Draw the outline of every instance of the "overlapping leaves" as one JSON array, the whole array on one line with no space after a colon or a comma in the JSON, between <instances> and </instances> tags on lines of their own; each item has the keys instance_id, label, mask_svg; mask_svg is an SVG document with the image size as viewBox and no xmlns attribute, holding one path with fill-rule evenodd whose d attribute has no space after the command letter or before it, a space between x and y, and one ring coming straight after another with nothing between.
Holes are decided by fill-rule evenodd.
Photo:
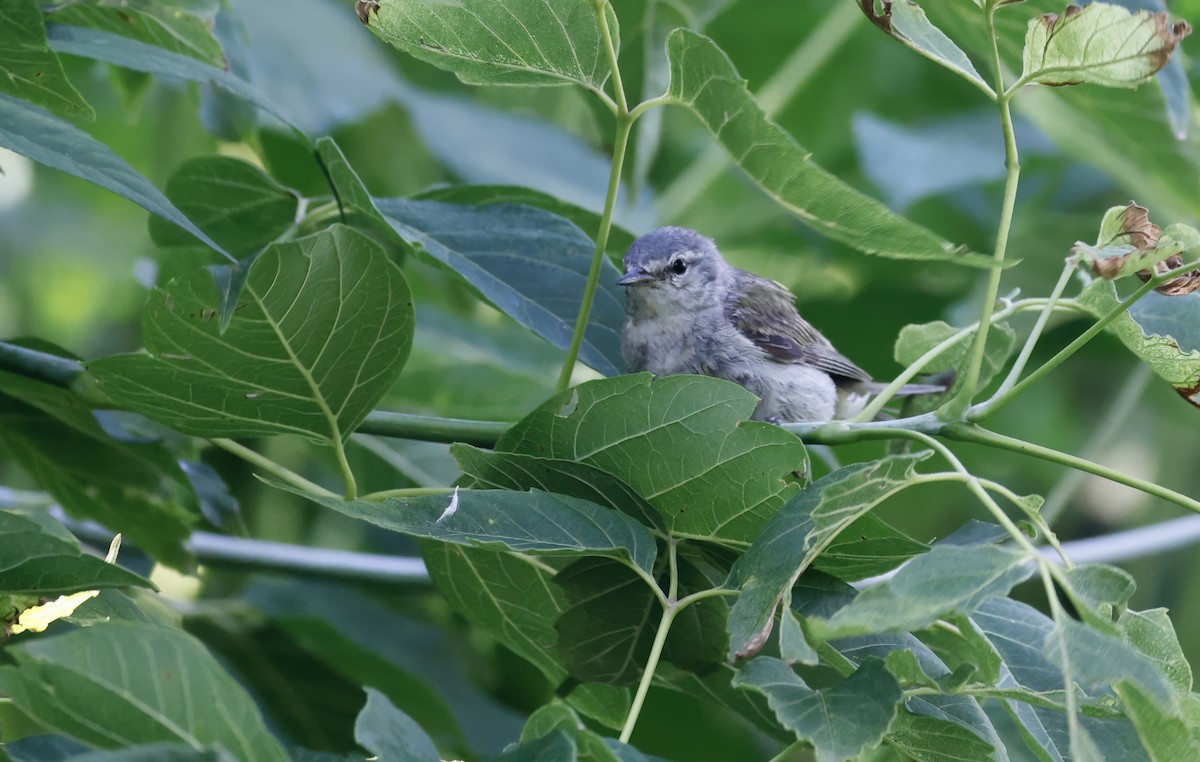
<instances>
[{"instance_id":1,"label":"overlapping leaves","mask_svg":"<svg viewBox=\"0 0 1200 762\"><path fill-rule=\"evenodd\" d=\"M144 340L149 354L114 356L90 363L89 370L104 391L123 405L194 436L223 437L292 433L325 443L344 441L384 394L404 364L411 341L413 312L406 280L379 245L361 233L337 225L315 236L271 246L253 262L231 325L223 333L217 324L218 295L210 273L200 270L153 293L143 319Z\"/></svg>"}]
</instances>

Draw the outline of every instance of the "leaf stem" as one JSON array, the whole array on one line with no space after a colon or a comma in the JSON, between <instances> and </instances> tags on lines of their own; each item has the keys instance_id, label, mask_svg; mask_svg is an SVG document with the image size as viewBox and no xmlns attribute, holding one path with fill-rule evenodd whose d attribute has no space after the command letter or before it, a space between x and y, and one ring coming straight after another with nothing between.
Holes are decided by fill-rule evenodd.
<instances>
[{"instance_id":1,"label":"leaf stem","mask_svg":"<svg viewBox=\"0 0 1200 762\"><path fill-rule=\"evenodd\" d=\"M337 494L310 481L280 464L233 440L222 438L216 438L208 440L214 445L250 463L293 487L313 495L326 498L341 498Z\"/></svg>"},{"instance_id":2,"label":"leaf stem","mask_svg":"<svg viewBox=\"0 0 1200 762\"><path fill-rule=\"evenodd\" d=\"M669 605L664 608L645 668L620 735L619 739L623 744L628 742L635 727L663 650L670 628L679 609L674 605Z\"/></svg>"},{"instance_id":3,"label":"leaf stem","mask_svg":"<svg viewBox=\"0 0 1200 762\"><path fill-rule=\"evenodd\" d=\"M616 129L609 182L601 218L596 236L594 253L573 334L556 386L557 392L568 388L585 334L607 249L608 239L620 186L626 152L630 135L635 119L629 111L621 79L616 50L605 11L608 6L607 0L595 0L594 6L601 35L606 51L615 94L616 110Z\"/></svg>"},{"instance_id":4,"label":"leaf stem","mask_svg":"<svg viewBox=\"0 0 1200 762\"><path fill-rule=\"evenodd\" d=\"M400 488L373 492L362 496L358 499L365 501L378 501L390 498L401 498L451 494L455 489L451 487L413 487L409 488Z\"/></svg>"},{"instance_id":5,"label":"leaf stem","mask_svg":"<svg viewBox=\"0 0 1200 762\"><path fill-rule=\"evenodd\" d=\"M998 295L1003 272L1003 266L1015 205L1020 173L1019 157L1010 105L1010 96L998 94L996 101L1000 114L1005 146L1006 181L993 258L995 265L989 274L980 315L979 326L969 355L963 367L962 384L958 393L937 412L942 420L958 420L962 418L975 394L985 353L987 336ZM992 53L996 93L1004 92L1004 78L994 18L995 7L985 9L986 26Z\"/></svg>"},{"instance_id":6,"label":"leaf stem","mask_svg":"<svg viewBox=\"0 0 1200 762\"><path fill-rule=\"evenodd\" d=\"M343 476L344 486L344 496L346 500L354 500L357 496L357 483L347 457L345 443L339 435L333 442L334 449L338 464Z\"/></svg>"},{"instance_id":7,"label":"leaf stem","mask_svg":"<svg viewBox=\"0 0 1200 762\"><path fill-rule=\"evenodd\" d=\"M1120 302L1073 341L1025 378L1006 391L995 396L970 416L970 420L975 421L983 420L1023 393L1028 387L1043 378L1094 338L1116 319L1125 313L1135 303L1159 285L1176 276L1178 272L1194 268L1199 263L1193 262L1171 271L1159 275L1147 281L1128 297Z\"/></svg>"},{"instance_id":8,"label":"leaf stem","mask_svg":"<svg viewBox=\"0 0 1200 762\"><path fill-rule=\"evenodd\" d=\"M873 399L851 422L859 423L872 421L901 389L925 368L933 360L977 330L980 323L973 323L947 338L927 351L907 367ZM991 315L991 322L996 323L1017 313L1039 308L1047 309L1050 301L1046 299L1031 298L1018 301ZM1077 309L1071 303L1059 305L1062 309Z\"/></svg>"},{"instance_id":9,"label":"leaf stem","mask_svg":"<svg viewBox=\"0 0 1200 762\"><path fill-rule=\"evenodd\" d=\"M1021 351L1009 372L992 399L1002 396L1012 389L1020 377L1056 305L1064 290L1075 267L1075 261L1068 260L1050 296L1046 301L1046 306L1039 315ZM989 401L978 407L982 409L993 403Z\"/></svg>"},{"instance_id":10,"label":"leaf stem","mask_svg":"<svg viewBox=\"0 0 1200 762\"><path fill-rule=\"evenodd\" d=\"M981 444L1027 455L1066 466L1102 477L1174 503L1196 513L1200 513L1200 501L1154 483L1118 471L1086 459L1019 439L1002 435L974 424L947 424L943 431L944 436L950 439Z\"/></svg>"}]
</instances>

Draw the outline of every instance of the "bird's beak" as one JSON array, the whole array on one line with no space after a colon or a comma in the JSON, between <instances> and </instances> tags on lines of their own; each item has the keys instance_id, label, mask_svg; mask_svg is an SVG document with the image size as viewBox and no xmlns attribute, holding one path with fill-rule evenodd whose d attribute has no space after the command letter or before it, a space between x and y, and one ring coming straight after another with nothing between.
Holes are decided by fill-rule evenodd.
<instances>
[{"instance_id":1,"label":"bird's beak","mask_svg":"<svg viewBox=\"0 0 1200 762\"><path fill-rule=\"evenodd\" d=\"M645 271L644 269L639 268L630 271L624 275L617 281L618 285L625 286L636 286L645 285L656 280L654 275Z\"/></svg>"}]
</instances>

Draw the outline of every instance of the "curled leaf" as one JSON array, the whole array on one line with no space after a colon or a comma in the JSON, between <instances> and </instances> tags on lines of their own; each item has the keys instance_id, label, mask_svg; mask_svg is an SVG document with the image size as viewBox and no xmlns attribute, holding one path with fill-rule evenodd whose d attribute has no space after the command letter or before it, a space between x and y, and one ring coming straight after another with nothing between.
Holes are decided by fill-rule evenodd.
<instances>
[{"instance_id":1,"label":"curled leaf","mask_svg":"<svg viewBox=\"0 0 1200 762\"><path fill-rule=\"evenodd\" d=\"M1082 7L1071 5L1061 14L1048 13L1029 21L1024 49L1022 82L1058 86L1091 83L1111 87L1134 88L1162 69L1180 41L1192 32L1187 21L1171 22L1167 13L1142 10L1135 13L1119 5L1098 2Z\"/></svg>"},{"instance_id":2,"label":"curled leaf","mask_svg":"<svg viewBox=\"0 0 1200 762\"><path fill-rule=\"evenodd\" d=\"M1098 276L1111 280L1135 274L1144 281L1182 267L1186 260L1185 253L1200 250L1200 231L1182 224L1171 225L1164 230L1150 220L1148 210L1131 201L1126 207L1111 207L1102 220L1097 245L1077 244L1074 250ZM1189 294L1200 289L1200 270L1190 270L1156 287L1157 292L1170 296Z\"/></svg>"},{"instance_id":3,"label":"curled leaf","mask_svg":"<svg viewBox=\"0 0 1200 762\"><path fill-rule=\"evenodd\" d=\"M869 20L882 30L900 42L933 61L957 73L990 94L994 93L975 68L967 54L928 19L923 9L914 0L860 0L860 7Z\"/></svg>"}]
</instances>

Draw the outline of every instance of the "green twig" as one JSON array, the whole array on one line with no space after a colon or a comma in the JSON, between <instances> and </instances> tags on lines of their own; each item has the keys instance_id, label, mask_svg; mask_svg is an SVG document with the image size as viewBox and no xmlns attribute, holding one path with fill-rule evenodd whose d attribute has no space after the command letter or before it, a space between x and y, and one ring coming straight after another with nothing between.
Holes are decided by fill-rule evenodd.
<instances>
[{"instance_id":1,"label":"green twig","mask_svg":"<svg viewBox=\"0 0 1200 762\"><path fill-rule=\"evenodd\" d=\"M608 61L613 85L616 108L616 130L609 182L605 202L596 236L594 253L573 334L556 387L559 392L568 387L585 335L601 273L622 175L625 156L634 119L629 112L620 74L615 45L605 11L608 5L607 0L595 0L594 5L598 24Z\"/></svg>"},{"instance_id":2,"label":"green twig","mask_svg":"<svg viewBox=\"0 0 1200 762\"><path fill-rule=\"evenodd\" d=\"M361 433L387 437L449 443L458 442L492 448L513 423L444 418L377 410L370 413L357 430Z\"/></svg>"},{"instance_id":3,"label":"green twig","mask_svg":"<svg viewBox=\"0 0 1200 762\"><path fill-rule=\"evenodd\" d=\"M1046 306L1039 315L1021 351L1009 372L992 399L1002 396L1012 389L1020 377L1053 311L1075 267L1075 261L1068 260L1050 296L1046 301ZM980 412L993 402L990 401L979 406Z\"/></svg>"},{"instance_id":4,"label":"green twig","mask_svg":"<svg viewBox=\"0 0 1200 762\"><path fill-rule=\"evenodd\" d=\"M971 350L961 372L962 382L959 392L938 411L942 420L958 420L962 418L975 394L986 349L986 341L999 292L1010 229L1014 212L1020 173L1020 166L1009 96L1005 95L996 98L1004 136L1006 175L1003 201L993 256L995 265L989 274L980 316L979 325ZM986 26L992 52L996 93L1004 92L1004 78L994 18L995 8L991 7L985 11Z\"/></svg>"},{"instance_id":5,"label":"green twig","mask_svg":"<svg viewBox=\"0 0 1200 762\"><path fill-rule=\"evenodd\" d=\"M379 501L391 498L399 498L420 497L432 495L442 495L451 494L455 489L451 487L412 487L410 488L399 488L374 492L364 495L359 499L365 501Z\"/></svg>"},{"instance_id":6,"label":"green twig","mask_svg":"<svg viewBox=\"0 0 1200 762\"><path fill-rule=\"evenodd\" d=\"M1022 440L999 434L972 424L948 424L943 430L944 436L950 439L981 444L1027 455L1066 466L1102 477L1174 503L1196 513L1200 513L1200 501L1154 483L1118 471L1086 459Z\"/></svg>"},{"instance_id":7,"label":"green twig","mask_svg":"<svg viewBox=\"0 0 1200 762\"><path fill-rule=\"evenodd\" d=\"M253 450L230 439L220 438L208 440L214 445L246 461L279 479L283 482L302 491L319 497L340 499L341 496L314 483L276 462L264 456Z\"/></svg>"},{"instance_id":8,"label":"green twig","mask_svg":"<svg viewBox=\"0 0 1200 762\"><path fill-rule=\"evenodd\" d=\"M1140 286L1137 290L1110 310L1073 341L1025 378L1003 393L996 395L984 405L970 419L977 421L986 418L1020 395L1031 385L1042 379L1103 331L1111 323L1129 310L1131 306L1163 283L1175 277L1181 272L1185 272L1194 268L1200 264L1199 260L1184 265L1171 271L1156 276Z\"/></svg>"},{"instance_id":9,"label":"green twig","mask_svg":"<svg viewBox=\"0 0 1200 762\"><path fill-rule=\"evenodd\" d=\"M675 617L682 608L676 600L679 580L677 554L677 541L669 536L667 543L669 574L668 591L665 598L662 615L648 659L619 738L624 743L629 741L641 711L664 647L671 626ZM658 594L662 602L662 590L651 579L651 586Z\"/></svg>"}]
</instances>

